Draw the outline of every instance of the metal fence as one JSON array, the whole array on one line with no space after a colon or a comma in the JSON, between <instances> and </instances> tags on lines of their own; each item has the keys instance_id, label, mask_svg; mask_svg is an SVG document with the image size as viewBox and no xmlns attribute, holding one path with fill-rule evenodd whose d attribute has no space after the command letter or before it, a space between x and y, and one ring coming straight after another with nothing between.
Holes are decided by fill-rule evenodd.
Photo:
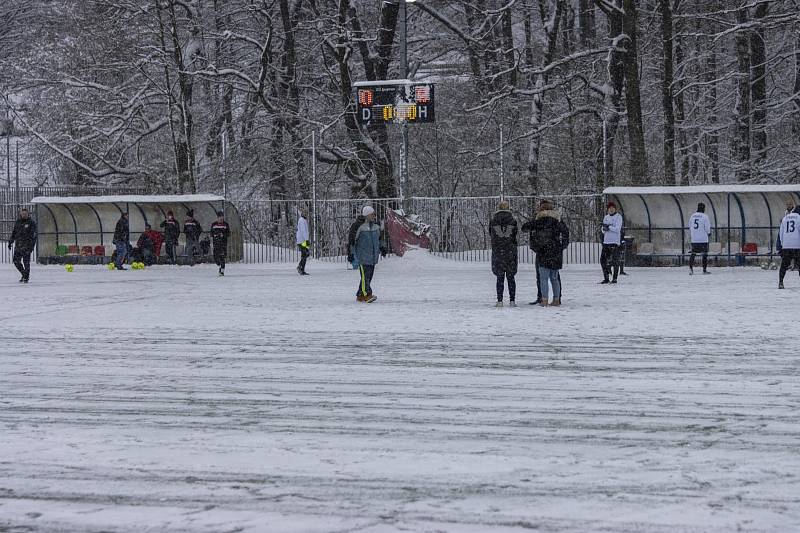
<instances>
[{"instance_id":1,"label":"metal fence","mask_svg":"<svg viewBox=\"0 0 800 533\"><path fill-rule=\"evenodd\" d=\"M400 208L400 200L396 199L292 201L250 201L234 202L242 219L245 245L244 261L249 263L294 262L299 260L299 252L295 245L295 233L299 209L307 209L310 214L315 258L326 261L345 261L347 253L347 232L363 205L368 204L375 208L381 219L387 208ZM431 226L431 253L458 261L489 261L491 254L491 246L488 228L490 218L497 208L500 197L454 198L429 198L415 197L407 200L408 211L418 216L420 221ZM599 262L601 247L597 240L596 195L547 197L554 201L570 231L571 243L565 254L566 264L594 264ZM506 197L520 225L532 216L539 197ZM534 263L534 256L527 244L526 236L520 233L520 262Z\"/></svg>"},{"instance_id":2,"label":"metal fence","mask_svg":"<svg viewBox=\"0 0 800 533\"><path fill-rule=\"evenodd\" d=\"M400 199L366 199L284 200L252 200L232 202L239 211L243 227L244 263L299 262L299 252L295 244L296 225L300 209L307 209L310 216L314 257L323 261L346 262L347 239L350 226L365 204L373 205L381 219L388 208L401 208ZM406 203L409 212L419 216L419 221L430 226L431 254L459 261L489 261L491 249L488 225L491 216L496 210L501 197L409 198ZM571 244L564 255L566 264L593 264L599 262L600 246L597 241L596 195L547 197L554 201L570 231ZM61 196L147 194L144 189L65 187L0 188L0 240L7 242L20 207L30 207L30 200L36 196ZM506 197L520 225L531 217L539 197ZM535 257L527 245L527 235L520 233L520 262L532 263ZM11 254L4 244L0 249L0 263L11 263Z\"/></svg>"},{"instance_id":3,"label":"metal fence","mask_svg":"<svg viewBox=\"0 0 800 533\"><path fill-rule=\"evenodd\" d=\"M53 186L43 187L24 187L16 188L0 187L0 264L12 263L12 254L6 244L9 239L20 209L27 208L32 211L31 199L38 196L89 196L112 195L126 195L147 194L146 190L141 188L99 187Z\"/></svg>"}]
</instances>

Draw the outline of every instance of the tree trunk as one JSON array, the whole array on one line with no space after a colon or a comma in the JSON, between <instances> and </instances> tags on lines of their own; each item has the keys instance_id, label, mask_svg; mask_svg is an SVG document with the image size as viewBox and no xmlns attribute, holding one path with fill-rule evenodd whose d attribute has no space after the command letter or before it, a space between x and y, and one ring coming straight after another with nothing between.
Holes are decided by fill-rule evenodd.
<instances>
[{"instance_id":1,"label":"tree trunk","mask_svg":"<svg viewBox=\"0 0 800 533\"><path fill-rule=\"evenodd\" d=\"M633 184L642 185L649 183L647 164L647 157L644 137L643 116L641 103L640 84L637 44L637 23L636 0L624 0L623 32L628 36L628 49L625 55L625 86L629 141L630 147L630 172Z\"/></svg>"},{"instance_id":2,"label":"tree trunk","mask_svg":"<svg viewBox=\"0 0 800 533\"><path fill-rule=\"evenodd\" d=\"M664 183L668 185L675 185L675 120L673 108L673 81L674 77L673 54L673 32L671 0L660 0L661 5L662 25L663 65L662 100L664 115Z\"/></svg>"},{"instance_id":3,"label":"tree trunk","mask_svg":"<svg viewBox=\"0 0 800 533\"><path fill-rule=\"evenodd\" d=\"M676 80L674 80L674 86L677 91L677 95L674 100L677 132L676 138L677 142L677 155L680 162L680 179L679 184L684 186L689 184L689 170L688 147L685 107L685 72L687 67L685 62L682 31L684 26L680 18L678 19L674 34L675 46L675 59L678 75Z\"/></svg>"},{"instance_id":4,"label":"tree trunk","mask_svg":"<svg viewBox=\"0 0 800 533\"><path fill-rule=\"evenodd\" d=\"M704 76L707 91L706 96L705 112L708 119L708 125L705 143L705 147L707 154L707 159L711 172L711 182L716 184L720 183L719 137L717 111L717 60L716 43L712 37L706 40L707 54L708 52ZM716 33L716 24L714 24L711 33ZM711 5L716 8L719 5L715 2Z\"/></svg>"},{"instance_id":5,"label":"tree trunk","mask_svg":"<svg viewBox=\"0 0 800 533\"><path fill-rule=\"evenodd\" d=\"M579 12L578 17L578 21L580 29L580 44L582 48L589 48L593 47L596 39L595 18L595 7L592 0L579 0L578 5Z\"/></svg>"},{"instance_id":6,"label":"tree trunk","mask_svg":"<svg viewBox=\"0 0 800 533\"><path fill-rule=\"evenodd\" d=\"M793 102L795 111L792 123L794 135L797 143L800 143L800 32L798 32L795 45L795 64L794 93Z\"/></svg>"},{"instance_id":7,"label":"tree trunk","mask_svg":"<svg viewBox=\"0 0 800 533\"><path fill-rule=\"evenodd\" d=\"M735 129L732 144L733 158L738 164L736 170L736 177L738 182L747 181L751 177L750 168L751 145L750 140L750 66L749 33L745 30L738 30L735 39L735 51L737 62L737 86L735 110ZM748 19L747 8L739 8L736 12L737 24L745 24Z\"/></svg>"},{"instance_id":8,"label":"tree trunk","mask_svg":"<svg viewBox=\"0 0 800 533\"><path fill-rule=\"evenodd\" d=\"M767 140L766 123L767 119L766 54L766 39L763 21L769 11L769 2L762 2L756 6L754 13L754 19L756 23L755 29L750 35L751 73L751 89L753 114L752 119L752 151L753 165L758 174L762 175L762 167L767 157Z\"/></svg>"}]
</instances>

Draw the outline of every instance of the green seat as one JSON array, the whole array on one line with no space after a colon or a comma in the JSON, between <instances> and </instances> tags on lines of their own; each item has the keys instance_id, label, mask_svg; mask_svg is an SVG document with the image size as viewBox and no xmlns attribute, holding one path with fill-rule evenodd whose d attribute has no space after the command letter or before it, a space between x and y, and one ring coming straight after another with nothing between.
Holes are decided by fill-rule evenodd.
<instances>
[{"instance_id":1,"label":"green seat","mask_svg":"<svg viewBox=\"0 0 800 533\"><path fill-rule=\"evenodd\" d=\"M61 257L66 256L68 249L69 248L65 245L57 245L56 248L56 256L60 256Z\"/></svg>"}]
</instances>

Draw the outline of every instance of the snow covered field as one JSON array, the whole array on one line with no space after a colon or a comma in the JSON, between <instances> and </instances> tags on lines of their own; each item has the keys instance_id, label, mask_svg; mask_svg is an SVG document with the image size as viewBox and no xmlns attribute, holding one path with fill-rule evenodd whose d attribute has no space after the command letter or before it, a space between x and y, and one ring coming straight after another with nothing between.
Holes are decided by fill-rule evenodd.
<instances>
[{"instance_id":1,"label":"snow covered field","mask_svg":"<svg viewBox=\"0 0 800 533\"><path fill-rule=\"evenodd\" d=\"M800 395L797 312L800 279L790 272L786 291L777 291L777 273L751 269L715 269L713 275L688 277L686 269L632 269L619 286L598 286L598 267L571 267L564 271L564 307L493 309L494 281L487 264L465 264L414 254L380 264L375 277L376 305L355 304L356 273L339 264L309 263L310 277L297 277L292 265L230 265L226 278L218 279L212 267L156 267L145 271L109 272L101 267L35 268L30 286L20 286L12 266L0 266L0 531L74 532L395 531L800 531ZM524 267L518 278L521 304L533 298L533 271Z\"/></svg>"}]
</instances>

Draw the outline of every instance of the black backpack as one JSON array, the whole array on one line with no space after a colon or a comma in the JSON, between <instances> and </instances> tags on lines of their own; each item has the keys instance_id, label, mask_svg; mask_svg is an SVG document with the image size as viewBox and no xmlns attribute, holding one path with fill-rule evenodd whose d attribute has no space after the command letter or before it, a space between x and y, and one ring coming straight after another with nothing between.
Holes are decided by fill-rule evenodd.
<instances>
[{"instance_id":1,"label":"black backpack","mask_svg":"<svg viewBox=\"0 0 800 533\"><path fill-rule=\"evenodd\" d=\"M557 238L555 225L550 223L546 223L540 227L535 227L531 234L531 247L536 253L541 252L548 247L552 247L554 242L556 242Z\"/></svg>"}]
</instances>

